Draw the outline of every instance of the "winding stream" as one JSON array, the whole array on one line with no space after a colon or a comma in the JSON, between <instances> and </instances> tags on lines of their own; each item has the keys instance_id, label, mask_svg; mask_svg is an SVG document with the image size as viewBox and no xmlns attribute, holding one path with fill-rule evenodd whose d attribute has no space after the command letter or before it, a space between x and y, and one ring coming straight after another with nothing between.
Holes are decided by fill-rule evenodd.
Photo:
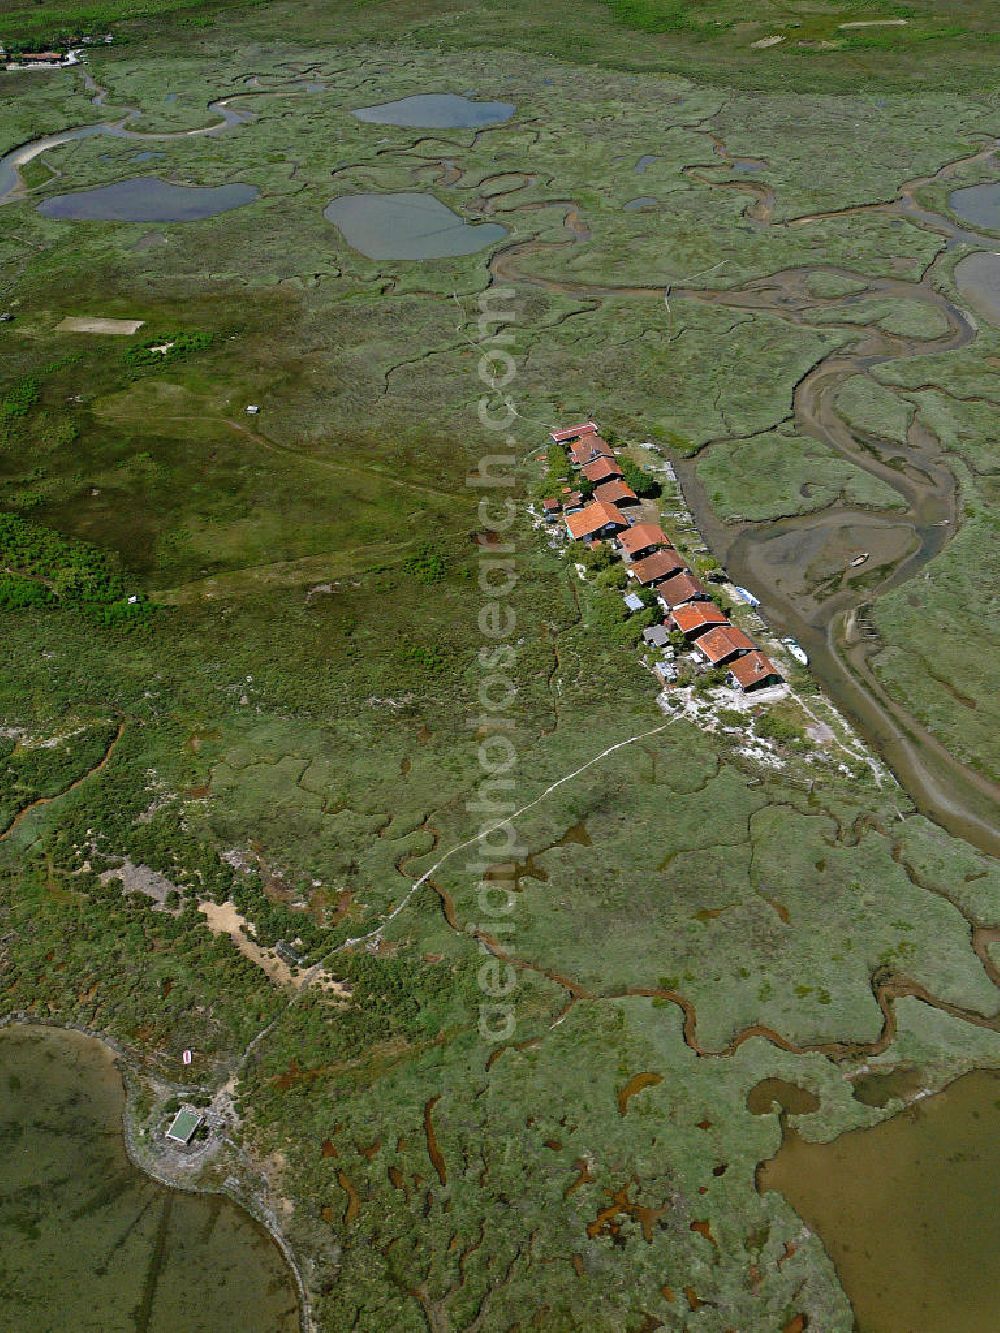
<instances>
[{"instance_id":1,"label":"winding stream","mask_svg":"<svg viewBox=\"0 0 1000 1333\"><path fill-rule=\"evenodd\" d=\"M755 588L773 625L804 643L824 688L879 750L922 812L956 835L995 856L1000 850L995 817L1000 787L960 760L880 685L869 660L881 648L866 617L875 598L915 576L953 537L961 517L956 483L936 436L916 419L904 445L853 432L833 406L845 380L897 359L947 352L968 344L977 334L973 319L932 285L941 256L960 244L981 252L996 242L918 206L914 195L919 187L948 179L960 165L994 160L992 144L928 177L903 184L897 201L839 210L844 213L871 211L893 214L947 237L945 247L918 282L866 277L839 268L793 268L726 290L583 284L546 278L526 267L526 261L579 243L589 236L574 203L555 201L506 206L507 214L564 206L566 241L519 240L498 249L490 260L491 282L523 284L584 299L617 297L692 301L767 314L804 327L814 327L814 315L858 296L822 298L809 293L808 280L815 272L834 273L863 285L865 298L899 298L931 305L947 319L948 332L934 340L901 337L867 326L850 349L838 349L815 365L794 388L792 409L796 426L898 493L906 507L898 512L839 506L787 519L725 524L718 519L698 476L696 458L675 463L689 504L713 550L735 580ZM707 186L740 190L753 196L744 214L756 226L800 226L833 214L817 214L773 224L773 192L765 182L713 181L695 166L687 172ZM807 584L803 571L809 556L823 556L824 550L832 568L839 559L837 586L823 595ZM874 559L855 573L848 568L850 555L860 547L871 551ZM712 137L717 156L732 163L719 139ZM479 199L484 214L495 210L496 198Z\"/></svg>"},{"instance_id":2,"label":"winding stream","mask_svg":"<svg viewBox=\"0 0 1000 1333\"><path fill-rule=\"evenodd\" d=\"M24 198L28 194L20 170L33 160L50 150L75 141L97 136L107 136L145 142L180 141L191 137L215 135L247 122L252 114L230 106L231 98L210 102L207 109L220 118L207 126L185 131L165 132L148 132L129 129L129 124L143 114L139 108L125 108L122 117L114 121L102 121L69 129L31 141L15 148L0 158L0 205ZM95 106L103 106L108 91L100 87L87 72L83 71L84 84L93 94L92 101Z\"/></svg>"},{"instance_id":3,"label":"winding stream","mask_svg":"<svg viewBox=\"0 0 1000 1333\"><path fill-rule=\"evenodd\" d=\"M941 254L916 283L889 278L866 279L842 269L800 267L757 279L731 290L679 289L583 284L546 278L525 268L525 261L588 241L589 232L574 201L504 202L537 179L528 173L506 171L502 177L507 188L487 194L488 176L481 184L478 205L484 217L563 207L565 241L514 240L496 249L489 262L491 282L511 281L585 299L624 297L694 301L767 314L806 327L821 327L814 315L858 296L823 298L809 293L808 280L814 272L834 273L863 284L865 296L921 301L936 308L947 320L948 332L935 340L904 338L867 326L849 350L839 349L816 364L795 387L792 408L797 427L895 490L906 506L900 513L834 505L818 513L777 520L724 524L717 519L691 459L678 462L678 472L699 525L733 578L756 589L773 624L804 642L824 687L880 751L921 810L956 835L993 854L1000 853L995 814L1000 788L955 755L881 686L869 660L881 648L867 615L876 597L913 577L943 548L961 521L956 484L936 437L916 420L903 446L853 432L835 410L836 394L847 379L899 358L946 352L970 343L977 329L969 316L932 285ZM945 237L943 254L961 244L971 249L973 261L983 263L996 241L917 204L919 188L949 181L959 167L996 162L994 141L930 175L903 183L896 199L773 222L774 192L764 180L719 180L704 172L765 170L765 160L734 158L718 135L709 133L715 162L685 167L685 174L707 187L742 191L751 197L743 213L752 226L797 228L827 217L866 212L888 214ZM225 99L208 104L220 120L197 130L150 134L127 128L141 113L130 107L121 119L78 127L21 146L0 159L0 204L25 196L20 168L52 147L99 134L156 142L219 133L250 119ZM806 556L834 564L841 555L862 545L875 559L852 578L849 568L824 595L805 581ZM84 70L83 77L97 107L107 95ZM996 187L975 187L990 206L995 207ZM454 164L437 161L443 180Z\"/></svg>"},{"instance_id":4,"label":"winding stream","mask_svg":"<svg viewBox=\"0 0 1000 1333\"><path fill-rule=\"evenodd\" d=\"M976 331L966 315L925 283L917 284L878 279L868 284L871 295L908 295L934 304L949 318L950 332L934 342L897 338L870 328L850 353L835 352L815 366L796 386L792 405L797 426L897 492L905 502L905 511L878 511L837 505L819 513L772 521L723 524L715 515L698 474L696 460L686 460L677 467L687 497L703 532L735 581L757 590L772 622L804 643L822 682L836 703L856 720L923 811L952 832L996 855L1000 849L994 814L1000 792L992 781L963 763L883 689L869 663L882 644L861 629L874 598L914 577L944 546L956 530L960 517L956 482L934 435L915 420L905 444L890 444L854 433L834 408L835 397L846 379L900 356L920 356L960 347L971 341ZM810 307L802 290L809 271L797 270L768 278L767 309L776 291L781 317L807 324ZM676 294L738 308L759 308L760 283L741 292ZM805 571L814 558L836 572L836 588L826 592L810 586ZM855 573L849 567L849 556L861 547L873 553L871 561ZM871 570L880 570L878 581L870 584Z\"/></svg>"}]
</instances>

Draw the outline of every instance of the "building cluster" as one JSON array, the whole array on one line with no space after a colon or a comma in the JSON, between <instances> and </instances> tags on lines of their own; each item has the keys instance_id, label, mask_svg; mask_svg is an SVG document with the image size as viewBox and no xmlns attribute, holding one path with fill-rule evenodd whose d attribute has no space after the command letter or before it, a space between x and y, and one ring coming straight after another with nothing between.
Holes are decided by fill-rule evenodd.
<instances>
[{"instance_id":1,"label":"building cluster","mask_svg":"<svg viewBox=\"0 0 1000 1333\"><path fill-rule=\"evenodd\" d=\"M725 667L729 684L745 692L780 683L784 679L776 666L739 627L733 625L688 567L658 523L641 520L637 509L640 500L624 481L612 449L600 435L596 422L590 421L550 433L553 443L566 447L572 468L594 486L589 501L570 484L560 496L543 499L543 513L547 523L563 521L570 538L590 546L605 542L624 562L628 576L637 587L650 590L663 614L660 623L644 630L644 640L652 647L667 648L670 634L679 631L711 668ZM646 605L636 594L628 594L626 604L635 611Z\"/></svg>"},{"instance_id":2,"label":"building cluster","mask_svg":"<svg viewBox=\"0 0 1000 1333\"><path fill-rule=\"evenodd\" d=\"M85 57L83 47L94 45L111 45L115 40L111 33L105 34L91 34L73 37L65 50L20 51L16 45L13 50L0 43L0 63L10 72L29 69L63 68L79 65Z\"/></svg>"},{"instance_id":3,"label":"building cluster","mask_svg":"<svg viewBox=\"0 0 1000 1333\"><path fill-rule=\"evenodd\" d=\"M53 51L9 53L0 45L0 60L4 61L7 70L12 72L24 69L51 68L69 67L79 64L83 53L78 49L71 49L65 52Z\"/></svg>"}]
</instances>

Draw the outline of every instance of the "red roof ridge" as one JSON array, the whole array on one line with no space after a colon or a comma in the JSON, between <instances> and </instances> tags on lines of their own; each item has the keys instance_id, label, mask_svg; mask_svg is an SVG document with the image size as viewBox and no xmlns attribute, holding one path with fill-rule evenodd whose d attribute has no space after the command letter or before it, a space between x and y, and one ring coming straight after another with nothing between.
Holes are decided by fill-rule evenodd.
<instances>
[{"instance_id":1,"label":"red roof ridge","mask_svg":"<svg viewBox=\"0 0 1000 1333\"><path fill-rule=\"evenodd\" d=\"M711 601L685 603L673 608L672 615L679 628L684 632L698 628L707 624L726 625L729 621L719 607Z\"/></svg>"},{"instance_id":2,"label":"red roof ridge","mask_svg":"<svg viewBox=\"0 0 1000 1333\"><path fill-rule=\"evenodd\" d=\"M671 546L670 541L659 525L651 522L642 522L637 524L621 536L620 541L623 549L630 554L651 546Z\"/></svg>"},{"instance_id":3,"label":"red roof ridge","mask_svg":"<svg viewBox=\"0 0 1000 1333\"><path fill-rule=\"evenodd\" d=\"M589 480L595 483L606 479L617 478L623 475L621 467L613 458L600 457L582 466L581 472Z\"/></svg>"},{"instance_id":4,"label":"red roof ridge","mask_svg":"<svg viewBox=\"0 0 1000 1333\"><path fill-rule=\"evenodd\" d=\"M754 644L741 629L730 624L716 626L707 632L696 641L696 645L714 665L737 653L754 650Z\"/></svg>"},{"instance_id":5,"label":"red roof ridge","mask_svg":"<svg viewBox=\"0 0 1000 1333\"><path fill-rule=\"evenodd\" d=\"M730 673L743 688L771 675L781 676L781 672L766 654L758 649L754 649L744 655L735 659L729 666Z\"/></svg>"},{"instance_id":6,"label":"red roof ridge","mask_svg":"<svg viewBox=\"0 0 1000 1333\"><path fill-rule=\"evenodd\" d=\"M627 520L615 506L596 499L579 511L566 515L566 522L572 536L577 539L590 535L605 526L612 524L626 526Z\"/></svg>"},{"instance_id":7,"label":"red roof ridge","mask_svg":"<svg viewBox=\"0 0 1000 1333\"><path fill-rule=\"evenodd\" d=\"M631 571L641 583L647 583L666 578L670 574L683 566L680 556L672 546L659 549L632 564Z\"/></svg>"},{"instance_id":8,"label":"red roof ridge","mask_svg":"<svg viewBox=\"0 0 1000 1333\"><path fill-rule=\"evenodd\" d=\"M552 430L550 436L554 443L564 443L586 434L597 433L598 427L594 421L590 420L571 427Z\"/></svg>"},{"instance_id":9,"label":"red roof ridge","mask_svg":"<svg viewBox=\"0 0 1000 1333\"><path fill-rule=\"evenodd\" d=\"M610 478L606 481L599 484L595 487L594 495L596 499L608 500L613 503L617 500L639 500L630 486L619 477L617 478Z\"/></svg>"}]
</instances>

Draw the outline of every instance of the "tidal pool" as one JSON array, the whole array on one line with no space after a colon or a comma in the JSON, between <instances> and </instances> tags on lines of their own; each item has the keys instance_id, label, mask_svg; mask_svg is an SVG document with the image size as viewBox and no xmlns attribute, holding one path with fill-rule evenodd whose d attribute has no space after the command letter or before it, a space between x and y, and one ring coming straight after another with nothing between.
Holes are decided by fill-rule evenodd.
<instances>
[{"instance_id":1,"label":"tidal pool","mask_svg":"<svg viewBox=\"0 0 1000 1333\"><path fill-rule=\"evenodd\" d=\"M353 110L352 114L360 120L370 123L419 128L471 128L504 122L513 116L516 109L514 105L498 101L477 101L463 95L446 93L413 95L394 101Z\"/></svg>"},{"instance_id":2,"label":"tidal pool","mask_svg":"<svg viewBox=\"0 0 1000 1333\"><path fill-rule=\"evenodd\" d=\"M909 1102L922 1088L922 1077L919 1069L907 1065L890 1070L875 1069L853 1080L853 1094L856 1100L867 1106L885 1108L894 1097Z\"/></svg>"},{"instance_id":3,"label":"tidal pool","mask_svg":"<svg viewBox=\"0 0 1000 1333\"><path fill-rule=\"evenodd\" d=\"M95 124L41 138L11 151L0 159L0 204L18 196L21 184L19 169L43 153L71 141L105 133L106 129L103 125Z\"/></svg>"},{"instance_id":4,"label":"tidal pool","mask_svg":"<svg viewBox=\"0 0 1000 1333\"><path fill-rule=\"evenodd\" d=\"M961 296L973 309L995 324L1000 325L1000 255L991 252L979 251L968 255L955 266L955 279Z\"/></svg>"},{"instance_id":5,"label":"tidal pool","mask_svg":"<svg viewBox=\"0 0 1000 1333\"><path fill-rule=\"evenodd\" d=\"M762 1165L757 1176L760 1190L778 1190L823 1241L852 1304L860 1333L914 1333L939 1329L952 1333L994 1333L1000 1301L1000 1272L995 1261L1000 1248L1000 1211L996 1203L1000 1182L1000 1073L980 1070L871 1129L854 1130L829 1143L808 1143L789 1129L775 1159Z\"/></svg>"},{"instance_id":6,"label":"tidal pool","mask_svg":"<svg viewBox=\"0 0 1000 1333\"><path fill-rule=\"evenodd\" d=\"M19 169L40 155L68 143L98 135L141 141L152 138L159 140L181 140L195 136L215 136L252 119L252 113L231 107L226 100L209 103L209 110L220 117L219 121L201 129L157 134L148 134L127 128L129 123L140 116L138 109L130 109L121 121L96 123L70 129L23 144L0 158L0 205L19 198L24 192ZM92 100L96 106L103 102L105 94L99 91Z\"/></svg>"},{"instance_id":7,"label":"tidal pool","mask_svg":"<svg viewBox=\"0 0 1000 1333\"><path fill-rule=\"evenodd\" d=\"M393 193L367 193L338 196L328 204L323 215L337 226L352 247L371 259L422 260L467 255L489 246L507 235L506 227L490 223L469 224L432 195L412 192Z\"/></svg>"},{"instance_id":8,"label":"tidal pool","mask_svg":"<svg viewBox=\"0 0 1000 1333\"><path fill-rule=\"evenodd\" d=\"M108 185L48 198L38 205L38 211L48 218L71 220L105 220L135 222L180 222L204 219L247 205L259 197L256 187L243 184L233 184L216 187L181 186L155 177L135 177Z\"/></svg>"},{"instance_id":9,"label":"tidal pool","mask_svg":"<svg viewBox=\"0 0 1000 1333\"><path fill-rule=\"evenodd\" d=\"M645 154L641 156L636 163L634 169L637 174L644 174L648 167L654 162L658 160L658 156Z\"/></svg>"},{"instance_id":10,"label":"tidal pool","mask_svg":"<svg viewBox=\"0 0 1000 1333\"><path fill-rule=\"evenodd\" d=\"M747 1109L754 1115L772 1114L776 1105L784 1113L796 1115L812 1113L820 1108L820 1099L810 1091L790 1082L776 1077L772 1077L764 1080L754 1086L747 1095Z\"/></svg>"},{"instance_id":11,"label":"tidal pool","mask_svg":"<svg viewBox=\"0 0 1000 1333\"><path fill-rule=\"evenodd\" d=\"M647 196L643 196L632 199L624 204L625 211L637 211L646 209L655 206L658 202L656 198Z\"/></svg>"},{"instance_id":12,"label":"tidal pool","mask_svg":"<svg viewBox=\"0 0 1000 1333\"><path fill-rule=\"evenodd\" d=\"M949 195L948 203L951 210L964 221L987 229L1000 231L1000 181L957 189Z\"/></svg>"},{"instance_id":13,"label":"tidal pool","mask_svg":"<svg viewBox=\"0 0 1000 1333\"><path fill-rule=\"evenodd\" d=\"M252 1217L226 1198L167 1190L129 1162L122 1139L123 1084L108 1047L84 1034L41 1027L13 1027L0 1032L0 1304L2 1327L14 1330L96 1330L117 1333L140 1329L147 1333L210 1333L233 1328L258 1333L295 1333L299 1326L296 1284L279 1249Z\"/></svg>"}]
</instances>

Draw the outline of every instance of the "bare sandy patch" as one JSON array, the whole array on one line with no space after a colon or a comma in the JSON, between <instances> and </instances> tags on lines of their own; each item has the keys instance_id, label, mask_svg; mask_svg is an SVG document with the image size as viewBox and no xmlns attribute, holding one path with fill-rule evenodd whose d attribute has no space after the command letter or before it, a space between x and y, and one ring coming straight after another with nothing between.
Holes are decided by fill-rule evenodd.
<instances>
[{"instance_id":1,"label":"bare sandy patch","mask_svg":"<svg viewBox=\"0 0 1000 1333\"><path fill-rule=\"evenodd\" d=\"M827 745L836 741L835 731L825 722L812 722L805 727L808 737L818 744Z\"/></svg>"},{"instance_id":2,"label":"bare sandy patch","mask_svg":"<svg viewBox=\"0 0 1000 1333\"><path fill-rule=\"evenodd\" d=\"M320 989L345 1001L349 1000L351 996L350 987L344 982L333 977L321 969L314 979L314 983Z\"/></svg>"},{"instance_id":3,"label":"bare sandy patch","mask_svg":"<svg viewBox=\"0 0 1000 1333\"><path fill-rule=\"evenodd\" d=\"M56 328L56 332L73 332L122 336L131 336L144 326L145 320L136 320L103 318L65 317Z\"/></svg>"},{"instance_id":4,"label":"bare sandy patch","mask_svg":"<svg viewBox=\"0 0 1000 1333\"><path fill-rule=\"evenodd\" d=\"M908 20L904 18L887 18L862 21L853 21L842 23L838 25L839 29L845 30L884 26L908 26Z\"/></svg>"},{"instance_id":5,"label":"bare sandy patch","mask_svg":"<svg viewBox=\"0 0 1000 1333\"><path fill-rule=\"evenodd\" d=\"M152 899L159 908L165 909L167 895L172 891L177 891L177 886L164 876L147 866L134 863L127 858L121 866L110 869L100 874L99 878L102 884L114 879L120 879L123 893L132 892L139 892Z\"/></svg>"},{"instance_id":6,"label":"bare sandy patch","mask_svg":"<svg viewBox=\"0 0 1000 1333\"><path fill-rule=\"evenodd\" d=\"M199 904L199 910L206 918L209 929L216 935L227 934L242 955L255 964L278 986L299 989L312 982L325 991L345 1000L350 999L350 989L346 984L330 976L321 969L305 969L297 973L271 949L265 949L252 938L254 926L239 913L231 901L220 904L204 899Z\"/></svg>"},{"instance_id":7,"label":"bare sandy patch","mask_svg":"<svg viewBox=\"0 0 1000 1333\"><path fill-rule=\"evenodd\" d=\"M262 970L276 985L289 986L296 984L291 968L272 951L264 949L251 938L254 928L237 910L231 901L219 904L209 900L199 902L199 911L205 915L210 930L217 935L225 934L230 937L240 952Z\"/></svg>"}]
</instances>

